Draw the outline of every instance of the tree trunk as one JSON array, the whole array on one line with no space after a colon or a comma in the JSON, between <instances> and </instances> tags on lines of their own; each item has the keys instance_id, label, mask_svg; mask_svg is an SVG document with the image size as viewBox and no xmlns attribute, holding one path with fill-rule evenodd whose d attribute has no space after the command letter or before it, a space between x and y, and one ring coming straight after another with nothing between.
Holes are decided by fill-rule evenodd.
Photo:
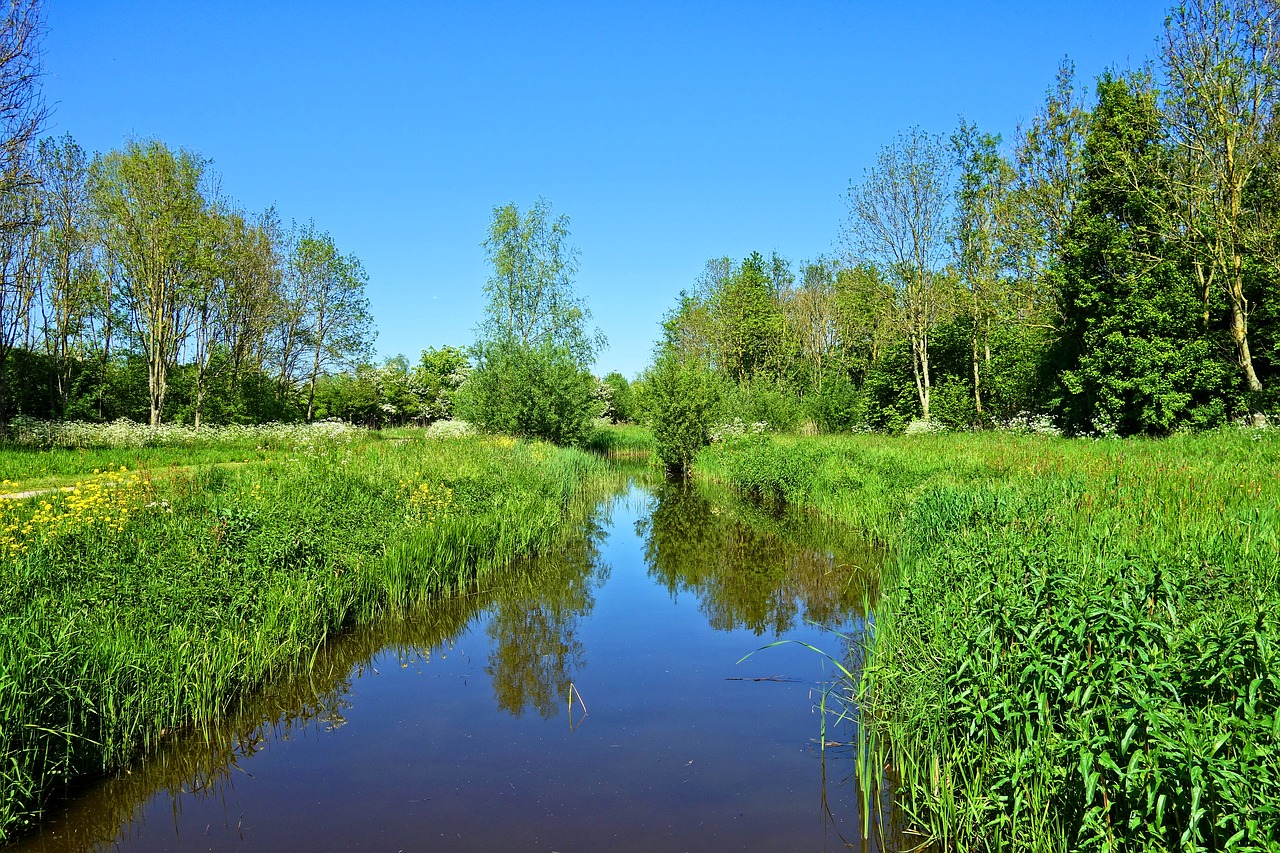
<instances>
[{"instance_id":1,"label":"tree trunk","mask_svg":"<svg viewBox=\"0 0 1280 853\"><path fill-rule=\"evenodd\" d=\"M979 339L979 331L981 327L981 322L977 300L975 295L973 306L972 360L972 369L975 410L978 419L980 420L983 413L980 386Z\"/></svg>"},{"instance_id":2,"label":"tree trunk","mask_svg":"<svg viewBox=\"0 0 1280 853\"><path fill-rule=\"evenodd\" d=\"M314 416L314 405L315 391L318 373L320 368L320 357L321 349L318 343L314 357L313 366L309 382L306 421L311 422Z\"/></svg>"},{"instance_id":3,"label":"tree trunk","mask_svg":"<svg viewBox=\"0 0 1280 853\"><path fill-rule=\"evenodd\" d=\"M162 359L153 358L149 361L148 368L150 415L150 425L157 428L160 424L166 387L165 366Z\"/></svg>"}]
</instances>

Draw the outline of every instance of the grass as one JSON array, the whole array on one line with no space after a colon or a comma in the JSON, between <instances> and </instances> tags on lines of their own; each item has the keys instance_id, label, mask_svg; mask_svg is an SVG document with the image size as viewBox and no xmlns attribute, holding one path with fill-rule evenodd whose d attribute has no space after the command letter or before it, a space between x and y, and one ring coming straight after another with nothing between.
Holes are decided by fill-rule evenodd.
<instances>
[{"instance_id":1,"label":"grass","mask_svg":"<svg viewBox=\"0 0 1280 853\"><path fill-rule=\"evenodd\" d=\"M584 449L614 458L642 458L647 457L657 448L652 433L643 426L624 424L598 426L587 439Z\"/></svg>"},{"instance_id":2,"label":"grass","mask_svg":"<svg viewBox=\"0 0 1280 853\"><path fill-rule=\"evenodd\" d=\"M161 476L126 465L103 470L105 447L74 490L0 503L0 668L0 841L37 822L42 808L78 778L107 771L156 746L167 732L205 725L226 715L245 695L285 675L306 669L322 655L326 638L384 615L469 589L517 556L547 547L591 507L584 491L608 478L606 463L588 454L499 438L429 439L409 431L391 439L345 431L294 436L251 464L232 467L203 463ZM84 457L75 448L9 449L5 459L27 457L46 471L69 474ZM175 446L150 459L153 468L188 465L192 447Z\"/></svg>"},{"instance_id":3,"label":"grass","mask_svg":"<svg viewBox=\"0 0 1280 853\"><path fill-rule=\"evenodd\" d=\"M713 446L698 459L699 474L815 509L862 528L892 546L895 560L885 575L869 647L850 699L861 707L864 757L876 780L886 763L896 770L899 800L917 825L950 850L1278 850L1280 845L1280 441L1275 432L1227 431L1155 441L1084 441L1003 435L746 439Z\"/></svg>"}]
</instances>

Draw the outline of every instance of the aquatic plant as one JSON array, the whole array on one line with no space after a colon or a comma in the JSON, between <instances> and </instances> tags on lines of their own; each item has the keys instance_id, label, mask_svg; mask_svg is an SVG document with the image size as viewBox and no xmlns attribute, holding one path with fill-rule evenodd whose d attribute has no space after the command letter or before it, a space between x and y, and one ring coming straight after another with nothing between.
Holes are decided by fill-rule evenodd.
<instances>
[{"instance_id":1,"label":"aquatic plant","mask_svg":"<svg viewBox=\"0 0 1280 853\"><path fill-rule=\"evenodd\" d=\"M705 450L698 471L747 490L773 494L859 526L891 545L896 559L886 574L864 660L848 698L861 712L865 780L874 796L886 764L896 773L898 803L944 847L965 850L1275 850L1280 843L1280 459L1280 443L1272 434L1225 431L1156 441L1077 441L1010 434L776 439Z\"/></svg>"}]
</instances>

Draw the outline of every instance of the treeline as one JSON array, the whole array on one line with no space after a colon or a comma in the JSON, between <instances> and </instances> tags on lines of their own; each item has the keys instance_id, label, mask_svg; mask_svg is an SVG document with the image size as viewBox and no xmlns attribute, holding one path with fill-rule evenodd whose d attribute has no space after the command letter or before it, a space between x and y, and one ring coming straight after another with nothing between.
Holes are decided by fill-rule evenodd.
<instances>
[{"instance_id":1,"label":"treeline","mask_svg":"<svg viewBox=\"0 0 1280 853\"><path fill-rule=\"evenodd\" d=\"M17 415L104 420L126 417L150 422L229 423L313 417L321 381L332 370L354 364L369 353L374 333L365 287L368 278L358 257L340 252L332 237L310 222L285 228L273 208L253 215L220 193L217 178L199 154L154 140L126 142L120 149L91 156L69 136L42 139L17 152L15 167L22 177L0 192L0 422Z\"/></svg>"},{"instance_id":2,"label":"treeline","mask_svg":"<svg viewBox=\"0 0 1280 853\"><path fill-rule=\"evenodd\" d=\"M776 255L714 260L668 316L645 384L651 414L684 423L699 405L720 420L735 417L786 428L808 420L826 430L903 429L913 421L959 428L1014 423L1051 424L1073 434L1161 434L1246 419L1258 423L1278 402L1273 381L1280 357L1280 99L1280 14L1267 2L1196 0L1169 13L1158 67L1103 74L1086 95L1066 61L1044 104L1011 144L964 121L947 138L912 128L886 145L861 179L850 184L837 256L794 265Z\"/></svg>"}]
</instances>

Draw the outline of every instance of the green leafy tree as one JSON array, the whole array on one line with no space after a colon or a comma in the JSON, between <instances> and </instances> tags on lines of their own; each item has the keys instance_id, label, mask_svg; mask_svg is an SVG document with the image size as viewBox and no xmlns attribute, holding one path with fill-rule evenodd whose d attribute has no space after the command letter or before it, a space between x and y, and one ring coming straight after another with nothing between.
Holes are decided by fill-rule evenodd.
<instances>
[{"instance_id":1,"label":"green leafy tree","mask_svg":"<svg viewBox=\"0 0 1280 853\"><path fill-rule=\"evenodd\" d=\"M489 299L473 353L475 368L457 397L460 414L483 429L568 444L579 444L587 435L598 408L593 398L595 380L588 368L605 339L599 331L588 331L590 311L572 288L578 253L569 243L568 217L554 217L549 203L540 199L523 215L513 203L495 208L485 246L493 271L484 289Z\"/></svg>"},{"instance_id":2,"label":"green leafy tree","mask_svg":"<svg viewBox=\"0 0 1280 853\"><path fill-rule=\"evenodd\" d=\"M551 441L560 445L579 445L587 438L599 409L594 397L595 380L591 373L580 365L570 350L546 341L534 350L506 341L486 344L478 348L479 365L455 395L457 410L461 417L487 432Z\"/></svg>"},{"instance_id":3,"label":"green leafy tree","mask_svg":"<svg viewBox=\"0 0 1280 853\"><path fill-rule=\"evenodd\" d=\"M150 423L157 426L161 421L167 387L168 369L174 364L190 330L195 299L193 283L204 279L200 242L207 205L202 185L207 161L188 150L173 151L159 141L129 141L123 150L109 153L93 163L90 176L91 195L101 224L104 248L121 273L125 301L147 364Z\"/></svg>"},{"instance_id":4,"label":"green leafy tree","mask_svg":"<svg viewBox=\"0 0 1280 853\"><path fill-rule=\"evenodd\" d=\"M601 382L608 390L607 407L603 414L616 424L631 422L635 419L637 413L634 396L630 382L620 373L615 371L606 375Z\"/></svg>"},{"instance_id":5,"label":"green leafy tree","mask_svg":"<svg viewBox=\"0 0 1280 853\"><path fill-rule=\"evenodd\" d=\"M464 351L448 345L438 348L433 347L422 351L419 362L414 369L415 380L422 396L421 417L427 423L452 417L454 412L454 396L466 380L471 369L470 361Z\"/></svg>"},{"instance_id":6,"label":"green leafy tree","mask_svg":"<svg viewBox=\"0 0 1280 853\"><path fill-rule=\"evenodd\" d=\"M318 231L312 222L301 228L289 261L289 273L296 283L302 318L301 336L306 343L310 363L307 374L307 420L313 419L316 381L325 370L355 363L370 352L375 333L365 291L368 276L356 255L341 255L329 233Z\"/></svg>"},{"instance_id":7,"label":"green leafy tree","mask_svg":"<svg viewBox=\"0 0 1280 853\"><path fill-rule=\"evenodd\" d=\"M687 477L698 451L709 444L711 431L714 426L720 394L719 382L711 371L698 363L680 358L675 352L667 351L659 357L646 376L644 405L657 447L657 456L665 471L673 477Z\"/></svg>"},{"instance_id":8,"label":"green leafy tree","mask_svg":"<svg viewBox=\"0 0 1280 853\"><path fill-rule=\"evenodd\" d=\"M569 217L554 216L550 202L540 198L523 215L514 203L495 207L484 247L493 271L484 288L488 303L480 332L482 343L508 342L530 351L548 344L567 349L580 364L589 364L605 342L600 331L589 331L590 310L574 291L573 277L577 270L579 253L569 242Z\"/></svg>"},{"instance_id":9,"label":"green leafy tree","mask_svg":"<svg viewBox=\"0 0 1280 853\"><path fill-rule=\"evenodd\" d=\"M1272 0L1191 0L1176 7L1167 20L1163 55L1169 88L1164 114L1178 149L1177 178L1170 187L1177 200L1177 225L1169 230L1186 243L1201 290L1205 326L1209 325L1213 292L1225 297L1229 330L1242 383L1255 400L1264 387L1253 363L1249 333L1248 265L1258 244L1268 242L1280 229L1275 217L1260 216L1245 203L1249 183L1265 165L1270 151L1276 144L1275 123L1280 104L1280 13Z\"/></svg>"},{"instance_id":10,"label":"green leafy tree","mask_svg":"<svg viewBox=\"0 0 1280 853\"><path fill-rule=\"evenodd\" d=\"M1230 374L1199 327L1200 301L1195 283L1162 229L1170 199L1166 149L1162 144L1159 112L1149 80L1139 74L1127 78L1104 75L1098 85L1098 99L1084 151L1085 180L1063 240L1060 289L1066 323L1061 345L1064 350L1061 411L1067 426L1077 432L1162 434L1181 426L1204 426L1220 422L1225 414L1222 393Z\"/></svg>"},{"instance_id":11,"label":"green leafy tree","mask_svg":"<svg viewBox=\"0 0 1280 853\"><path fill-rule=\"evenodd\" d=\"M856 260L873 262L879 266L896 290L895 314L899 328L911 346L912 371L922 418L929 420L932 377L928 343L935 327L950 311L949 286L942 269L946 232L950 163L941 139L913 128L882 149L874 165L866 171L863 181L848 188L849 217L846 241Z\"/></svg>"}]
</instances>

